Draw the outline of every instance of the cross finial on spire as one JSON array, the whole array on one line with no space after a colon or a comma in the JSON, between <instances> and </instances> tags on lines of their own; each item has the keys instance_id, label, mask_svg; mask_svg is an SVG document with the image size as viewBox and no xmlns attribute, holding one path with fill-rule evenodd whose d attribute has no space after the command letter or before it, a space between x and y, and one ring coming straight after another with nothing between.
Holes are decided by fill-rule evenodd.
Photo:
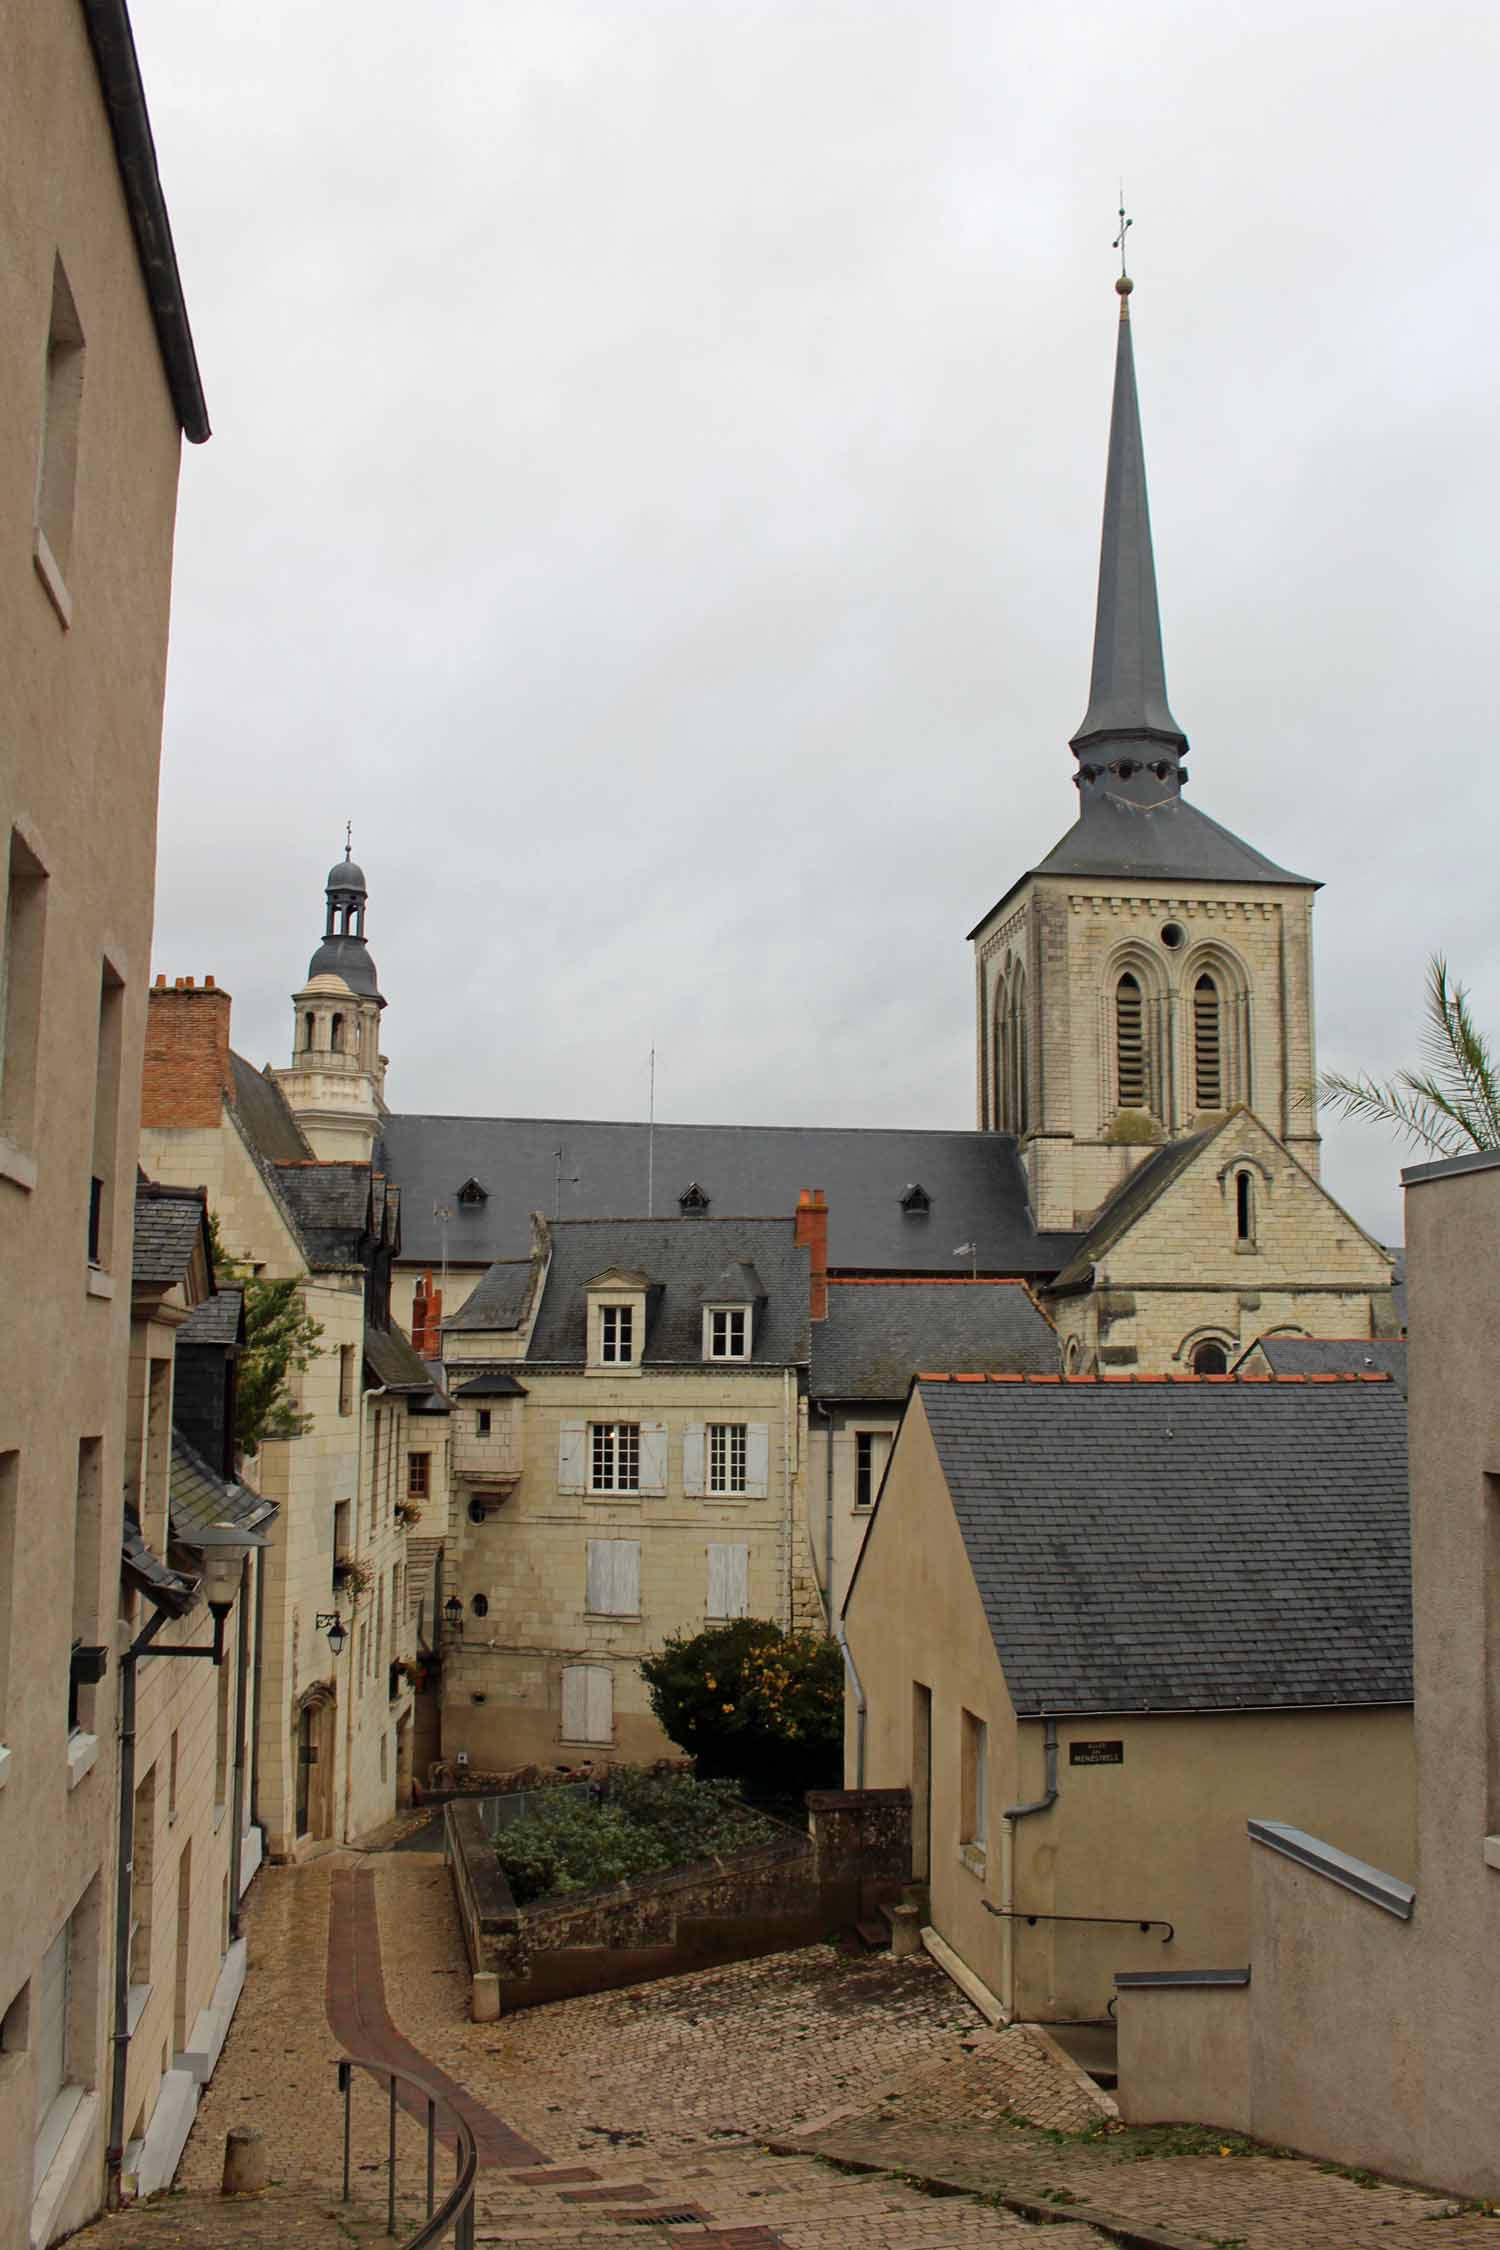
<instances>
[{"instance_id":1,"label":"cross finial on spire","mask_svg":"<svg viewBox=\"0 0 1500 2250\"><path fill-rule=\"evenodd\" d=\"M1121 300L1121 319L1128 318L1128 298L1133 288L1133 283L1127 271L1126 237L1134 222L1126 215L1122 181L1120 189L1119 220L1119 231L1112 246L1120 252L1121 270L1115 286Z\"/></svg>"},{"instance_id":2,"label":"cross finial on spire","mask_svg":"<svg viewBox=\"0 0 1500 2250\"><path fill-rule=\"evenodd\" d=\"M352 821L346 821L346 860L352 860Z\"/></svg>"}]
</instances>

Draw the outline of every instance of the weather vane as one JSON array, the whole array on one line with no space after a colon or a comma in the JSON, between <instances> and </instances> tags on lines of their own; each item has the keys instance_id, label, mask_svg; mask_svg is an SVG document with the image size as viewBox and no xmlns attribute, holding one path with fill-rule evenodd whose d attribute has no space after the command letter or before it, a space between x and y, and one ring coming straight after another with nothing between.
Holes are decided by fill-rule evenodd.
<instances>
[{"instance_id":1,"label":"weather vane","mask_svg":"<svg viewBox=\"0 0 1500 2250\"><path fill-rule=\"evenodd\" d=\"M352 821L346 821L346 858L352 859Z\"/></svg>"},{"instance_id":2,"label":"weather vane","mask_svg":"<svg viewBox=\"0 0 1500 2250\"><path fill-rule=\"evenodd\" d=\"M1133 223L1126 215L1123 197L1123 182L1120 191L1120 202L1118 214L1120 221L1119 233L1111 246L1119 250L1121 258L1121 277L1125 279L1127 270L1126 255L1126 236Z\"/></svg>"}]
</instances>

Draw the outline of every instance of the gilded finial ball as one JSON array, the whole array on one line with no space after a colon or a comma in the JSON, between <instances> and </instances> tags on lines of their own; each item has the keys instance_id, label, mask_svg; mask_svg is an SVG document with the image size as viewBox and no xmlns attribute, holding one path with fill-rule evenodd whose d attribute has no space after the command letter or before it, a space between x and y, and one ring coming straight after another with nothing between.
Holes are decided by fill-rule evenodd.
<instances>
[{"instance_id":1,"label":"gilded finial ball","mask_svg":"<svg viewBox=\"0 0 1500 2250\"><path fill-rule=\"evenodd\" d=\"M1133 290L1134 284L1132 278L1127 275L1123 274L1115 280L1115 290L1123 297L1127 297Z\"/></svg>"}]
</instances>

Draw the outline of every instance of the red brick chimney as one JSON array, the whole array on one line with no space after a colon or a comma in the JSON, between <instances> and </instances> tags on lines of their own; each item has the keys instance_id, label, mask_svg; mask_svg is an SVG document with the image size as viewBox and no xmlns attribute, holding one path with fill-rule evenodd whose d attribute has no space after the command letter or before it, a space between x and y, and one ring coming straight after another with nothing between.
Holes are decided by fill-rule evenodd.
<instances>
[{"instance_id":1,"label":"red brick chimney","mask_svg":"<svg viewBox=\"0 0 1500 2250\"><path fill-rule=\"evenodd\" d=\"M440 1336L442 1312L442 1292L433 1290L431 1269L425 1269L417 1284L413 1298L411 1336L413 1347L424 1360L440 1358Z\"/></svg>"},{"instance_id":2,"label":"red brick chimney","mask_svg":"<svg viewBox=\"0 0 1500 2250\"><path fill-rule=\"evenodd\" d=\"M192 978L178 978L170 989L165 976L159 974L149 995L141 1120L143 1127L180 1128L218 1126L224 1097L232 1088L229 1055L231 996L208 975L198 987Z\"/></svg>"},{"instance_id":3,"label":"red brick chimney","mask_svg":"<svg viewBox=\"0 0 1500 2250\"><path fill-rule=\"evenodd\" d=\"M828 1210L823 1189L805 1189L800 1192L795 1218L794 1242L799 1247L806 1247L810 1255L810 1319L820 1321L827 1317L828 1301Z\"/></svg>"}]
</instances>

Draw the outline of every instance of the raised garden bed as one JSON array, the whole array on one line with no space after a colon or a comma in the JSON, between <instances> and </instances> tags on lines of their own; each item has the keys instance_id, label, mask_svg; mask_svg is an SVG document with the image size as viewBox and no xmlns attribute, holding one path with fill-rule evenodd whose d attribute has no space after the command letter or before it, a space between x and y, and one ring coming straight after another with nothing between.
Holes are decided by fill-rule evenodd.
<instances>
[{"instance_id":1,"label":"raised garden bed","mask_svg":"<svg viewBox=\"0 0 1500 2250\"><path fill-rule=\"evenodd\" d=\"M523 1906L732 1855L777 1840L785 1831L744 1803L735 1782L699 1781L685 1773L617 1766L586 1797L571 1791L533 1799L526 1817L505 1824L493 1847L515 1902Z\"/></svg>"}]
</instances>

